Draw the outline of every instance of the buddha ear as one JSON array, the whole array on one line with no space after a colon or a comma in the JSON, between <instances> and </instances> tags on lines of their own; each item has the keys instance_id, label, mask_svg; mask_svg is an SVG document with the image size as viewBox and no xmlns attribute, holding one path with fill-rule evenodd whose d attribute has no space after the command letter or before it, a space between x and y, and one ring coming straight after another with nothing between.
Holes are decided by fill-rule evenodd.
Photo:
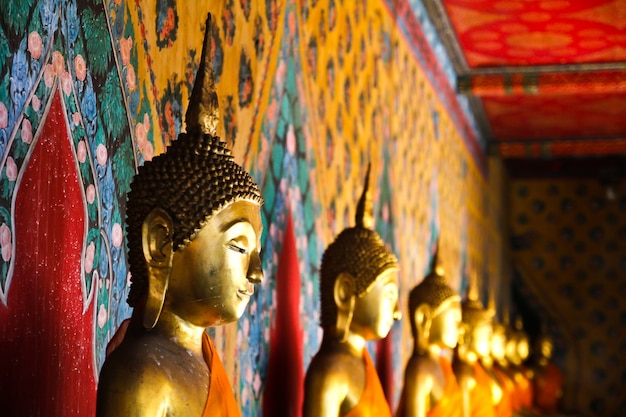
<instances>
[{"instance_id":1,"label":"buddha ear","mask_svg":"<svg viewBox=\"0 0 626 417\"><path fill-rule=\"evenodd\" d=\"M345 341L348 335L354 311L354 308L356 300L356 287L354 278L349 273L340 273L336 278L333 290L334 300L337 307L337 316L336 327L338 335L341 341Z\"/></svg>"},{"instance_id":2,"label":"buddha ear","mask_svg":"<svg viewBox=\"0 0 626 417\"><path fill-rule=\"evenodd\" d=\"M417 307L413 313L414 315L414 321L416 326L418 341L418 345L423 349L427 349L430 335L430 331L432 322L432 311L429 305L424 302Z\"/></svg>"},{"instance_id":3,"label":"buddha ear","mask_svg":"<svg viewBox=\"0 0 626 417\"><path fill-rule=\"evenodd\" d=\"M173 221L166 211L156 207L146 217L142 225L142 248L148 272L148 293L143 318L143 326L148 329L153 328L157 322L163 306L171 272L173 256Z\"/></svg>"}]
</instances>

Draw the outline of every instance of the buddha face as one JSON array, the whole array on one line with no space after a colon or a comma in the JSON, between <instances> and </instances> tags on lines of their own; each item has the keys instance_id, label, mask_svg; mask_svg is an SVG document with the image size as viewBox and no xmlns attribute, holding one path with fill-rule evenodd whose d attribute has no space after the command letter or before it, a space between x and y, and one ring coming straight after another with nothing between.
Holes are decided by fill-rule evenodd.
<instances>
[{"instance_id":1,"label":"buddha face","mask_svg":"<svg viewBox=\"0 0 626 417\"><path fill-rule=\"evenodd\" d=\"M519 357L522 362L527 359L530 353L529 341L527 336L525 334L521 334L517 342L517 353Z\"/></svg>"},{"instance_id":2,"label":"buddha face","mask_svg":"<svg viewBox=\"0 0 626 417\"><path fill-rule=\"evenodd\" d=\"M509 334L508 340L506 341L505 348L505 356L508 361L513 364L517 365L521 362L518 351L518 341L516 335Z\"/></svg>"},{"instance_id":3,"label":"buddha face","mask_svg":"<svg viewBox=\"0 0 626 417\"><path fill-rule=\"evenodd\" d=\"M164 307L196 326L207 327L236 321L243 313L254 291L254 284L262 283L263 275L259 253L262 228L259 203L241 200L232 203L210 217L203 227L187 247L174 253L169 284L165 300Z\"/></svg>"},{"instance_id":4,"label":"buddha face","mask_svg":"<svg viewBox=\"0 0 626 417\"><path fill-rule=\"evenodd\" d=\"M542 337L538 343L541 356L545 358L551 358L553 349L553 345L552 341L548 338L544 337Z\"/></svg>"},{"instance_id":5,"label":"buddha face","mask_svg":"<svg viewBox=\"0 0 626 417\"><path fill-rule=\"evenodd\" d=\"M475 352L480 358L485 358L489 356L491 350L492 328L489 323L480 323L473 329L471 337L472 344L471 345L471 350Z\"/></svg>"},{"instance_id":6,"label":"buddha face","mask_svg":"<svg viewBox=\"0 0 626 417\"><path fill-rule=\"evenodd\" d=\"M400 319L400 311L398 301L398 273L396 269L388 269L379 275L374 283L366 293L356 298L350 330L354 333L358 334L367 340L375 340L385 338L391 329L395 320Z\"/></svg>"},{"instance_id":7,"label":"buddha face","mask_svg":"<svg viewBox=\"0 0 626 417\"><path fill-rule=\"evenodd\" d=\"M494 359L498 360L502 360L505 358L506 348L505 350L506 344L506 339L504 333L501 331L497 331L493 333L491 340L491 353Z\"/></svg>"},{"instance_id":8,"label":"buddha face","mask_svg":"<svg viewBox=\"0 0 626 417\"><path fill-rule=\"evenodd\" d=\"M453 348L457 345L459 339L462 315L460 302L456 299L448 301L445 301L441 311L432 318L429 341L430 344L436 344L442 347Z\"/></svg>"}]
</instances>

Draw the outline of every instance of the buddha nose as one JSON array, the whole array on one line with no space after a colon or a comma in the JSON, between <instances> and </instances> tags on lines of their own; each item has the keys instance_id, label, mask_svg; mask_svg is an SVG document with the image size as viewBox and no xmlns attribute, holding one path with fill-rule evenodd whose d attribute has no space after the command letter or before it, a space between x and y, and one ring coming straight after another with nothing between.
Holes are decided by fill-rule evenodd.
<instances>
[{"instance_id":1,"label":"buddha nose","mask_svg":"<svg viewBox=\"0 0 626 417\"><path fill-rule=\"evenodd\" d=\"M258 251L252 251L250 258L250 262L248 267L247 276L248 281L254 284L262 284L264 276L261 263L260 256Z\"/></svg>"},{"instance_id":2,"label":"buddha nose","mask_svg":"<svg viewBox=\"0 0 626 417\"><path fill-rule=\"evenodd\" d=\"M401 320L402 316L402 314L400 308L399 302L396 302L396 303L393 314L393 319L396 320Z\"/></svg>"}]
</instances>

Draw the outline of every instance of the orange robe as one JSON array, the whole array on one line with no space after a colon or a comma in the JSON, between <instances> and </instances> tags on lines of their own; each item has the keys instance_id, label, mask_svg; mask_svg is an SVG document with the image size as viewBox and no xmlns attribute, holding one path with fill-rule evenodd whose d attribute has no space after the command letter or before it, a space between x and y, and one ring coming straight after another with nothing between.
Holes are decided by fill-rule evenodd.
<instances>
[{"instance_id":1,"label":"orange robe","mask_svg":"<svg viewBox=\"0 0 626 417\"><path fill-rule=\"evenodd\" d=\"M501 383L502 393L502 397L499 403L495 406L496 412L497 417L511 417L513 413L512 397L514 393L515 387L514 385L507 375L501 370L495 367L494 366L493 371Z\"/></svg>"},{"instance_id":2,"label":"orange robe","mask_svg":"<svg viewBox=\"0 0 626 417\"><path fill-rule=\"evenodd\" d=\"M444 387L442 397L438 403L427 412L427 417L461 417L463 414L463 398L462 393L455 376L450 362L445 357L439 357L440 366L444 375ZM397 412L397 416L405 416L405 394L403 393Z\"/></svg>"},{"instance_id":3,"label":"orange robe","mask_svg":"<svg viewBox=\"0 0 626 417\"><path fill-rule=\"evenodd\" d=\"M474 366L474 376L476 384L470 395L470 404L471 408L470 415L473 417L496 417L494 405L492 401L491 378L485 371L478 361Z\"/></svg>"},{"instance_id":4,"label":"orange robe","mask_svg":"<svg viewBox=\"0 0 626 417\"><path fill-rule=\"evenodd\" d=\"M558 367L551 363L550 363L544 368L536 371L535 377L533 381L534 385L534 401L535 407L544 412L552 414L557 412L563 383L563 375Z\"/></svg>"},{"instance_id":5,"label":"orange robe","mask_svg":"<svg viewBox=\"0 0 626 417\"><path fill-rule=\"evenodd\" d=\"M203 413L203 417L241 417L241 413L236 401L228 378L210 337L204 331L202 345L204 358L210 370L210 382L207 402Z\"/></svg>"},{"instance_id":6,"label":"orange robe","mask_svg":"<svg viewBox=\"0 0 626 417\"><path fill-rule=\"evenodd\" d=\"M458 417L462 416L463 401L462 393L455 376L450 362L445 357L440 357L439 360L441 368L444 374L445 380L444 392L440 401L432 408L427 412L427 417Z\"/></svg>"},{"instance_id":7,"label":"orange robe","mask_svg":"<svg viewBox=\"0 0 626 417\"><path fill-rule=\"evenodd\" d=\"M517 386L517 400L520 408L525 408L529 409L532 408L533 400L533 387L531 382L526 376L526 368L522 367L521 372L516 378Z\"/></svg>"},{"instance_id":8,"label":"orange robe","mask_svg":"<svg viewBox=\"0 0 626 417\"><path fill-rule=\"evenodd\" d=\"M378 374L366 349L364 349L363 357L365 364L365 387L357 405L348 412L344 417L391 417L391 410L383 391Z\"/></svg>"}]
</instances>

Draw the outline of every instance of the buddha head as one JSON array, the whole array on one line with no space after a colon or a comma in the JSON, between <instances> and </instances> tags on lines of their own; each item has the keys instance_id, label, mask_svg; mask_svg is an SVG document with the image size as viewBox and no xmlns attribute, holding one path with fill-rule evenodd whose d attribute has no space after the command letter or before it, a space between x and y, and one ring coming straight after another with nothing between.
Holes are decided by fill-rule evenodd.
<instances>
[{"instance_id":1,"label":"buddha head","mask_svg":"<svg viewBox=\"0 0 626 417\"><path fill-rule=\"evenodd\" d=\"M438 245L431 263L431 272L416 286L410 291L408 304L412 333L416 342L416 346L420 353L424 353L433 345L443 348L454 348L458 343L461 320L460 296L448 285L444 276L444 271L439 261Z\"/></svg>"},{"instance_id":2,"label":"buddha head","mask_svg":"<svg viewBox=\"0 0 626 417\"><path fill-rule=\"evenodd\" d=\"M195 325L205 327L234 321L241 316L254 290L254 284L260 283L263 277L259 255L262 226L260 207L263 202L259 188L248 173L234 161L230 151L216 134L219 110L212 69L210 49L211 44L209 15L200 65L192 92L186 118L187 133L183 133L168 147L166 152L141 166L131 184L127 206L127 227L131 276L131 286L128 302L142 317L143 326L150 329L156 325L162 310L168 310Z\"/></svg>"},{"instance_id":3,"label":"buddha head","mask_svg":"<svg viewBox=\"0 0 626 417\"><path fill-rule=\"evenodd\" d=\"M553 341L552 339L545 329L544 329L541 335L537 339L534 346L536 351L535 354L539 356L540 359L550 360L552 356L554 347Z\"/></svg>"},{"instance_id":4,"label":"buddha head","mask_svg":"<svg viewBox=\"0 0 626 417\"><path fill-rule=\"evenodd\" d=\"M522 318L518 316L515 322L515 328L513 332L513 338L515 343L516 357L518 364L522 363L529 357L530 353L530 346L529 337L527 333L525 332Z\"/></svg>"},{"instance_id":5,"label":"buddha head","mask_svg":"<svg viewBox=\"0 0 626 417\"><path fill-rule=\"evenodd\" d=\"M478 298L478 292L476 287L471 285L467 298L462 304L462 318L465 329L464 336L464 344L466 349L477 355L478 358L487 358L491 352L491 348L493 311L484 308L483 304Z\"/></svg>"},{"instance_id":6,"label":"buddha head","mask_svg":"<svg viewBox=\"0 0 626 417\"><path fill-rule=\"evenodd\" d=\"M391 329L393 322L401 317L398 305L398 284L397 280L398 262L393 253L389 251L380 237L373 229L373 205L369 188L369 180L370 168L368 167L365 181L364 190L357 206L354 227L344 229L328 247L323 254L320 271L321 315L321 325L324 330L334 329L341 340L345 340L349 333L354 333L369 341L386 337Z\"/></svg>"}]
</instances>

